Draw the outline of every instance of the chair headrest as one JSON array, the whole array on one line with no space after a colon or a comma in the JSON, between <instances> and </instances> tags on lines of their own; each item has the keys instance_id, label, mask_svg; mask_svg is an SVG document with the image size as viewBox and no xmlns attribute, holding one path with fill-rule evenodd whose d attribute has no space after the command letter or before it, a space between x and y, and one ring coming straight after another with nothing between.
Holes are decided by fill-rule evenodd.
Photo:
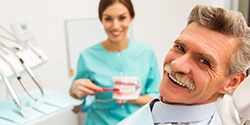
<instances>
[{"instance_id":1,"label":"chair headrest","mask_svg":"<svg viewBox=\"0 0 250 125\"><path fill-rule=\"evenodd\" d=\"M233 96L233 101L236 109L241 117L246 118L244 119L250 120L250 77L247 77L238 87L233 93L232 98Z\"/></svg>"}]
</instances>

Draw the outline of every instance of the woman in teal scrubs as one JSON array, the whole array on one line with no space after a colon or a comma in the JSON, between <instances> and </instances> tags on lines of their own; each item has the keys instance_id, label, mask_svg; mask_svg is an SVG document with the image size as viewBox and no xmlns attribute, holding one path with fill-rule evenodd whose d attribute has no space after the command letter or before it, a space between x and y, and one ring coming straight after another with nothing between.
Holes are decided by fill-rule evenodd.
<instances>
[{"instance_id":1,"label":"woman in teal scrubs","mask_svg":"<svg viewBox=\"0 0 250 125\"><path fill-rule=\"evenodd\" d=\"M93 95L96 97L88 108L85 125L114 125L135 111L158 95L158 89L160 81L160 76L156 57L152 48L147 44L131 39L127 38L127 33L129 26L133 20L135 14L133 8L133 6L130 0L100 0L99 7L99 17L102 24L107 35L107 39L82 51L79 57L76 77L73 82L70 91L71 96L77 99L83 99L84 103L87 95ZM114 88L114 83L112 79L114 76L137 77L141 82L141 87L142 89L139 98L135 100L116 100L112 98L113 92L108 90L104 92L102 88Z\"/></svg>"}]
</instances>

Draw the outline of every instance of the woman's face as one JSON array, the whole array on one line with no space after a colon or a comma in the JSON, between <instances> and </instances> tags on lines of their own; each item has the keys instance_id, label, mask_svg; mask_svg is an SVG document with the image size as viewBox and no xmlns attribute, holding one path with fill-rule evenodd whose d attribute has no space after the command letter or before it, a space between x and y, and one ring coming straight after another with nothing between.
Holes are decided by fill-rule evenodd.
<instances>
[{"instance_id":1,"label":"woman's face","mask_svg":"<svg viewBox=\"0 0 250 125\"><path fill-rule=\"evenodd\" d=\"M102 23L104 27L105 31L108 36L108 40L111 42L118 42L127 38L126 35L130 24L133 19L132 19L128 10L124 5L118 2L117 2L112 5L106 8L104 12L103 11L102 19Z\"/></svg>"}]
</instances>

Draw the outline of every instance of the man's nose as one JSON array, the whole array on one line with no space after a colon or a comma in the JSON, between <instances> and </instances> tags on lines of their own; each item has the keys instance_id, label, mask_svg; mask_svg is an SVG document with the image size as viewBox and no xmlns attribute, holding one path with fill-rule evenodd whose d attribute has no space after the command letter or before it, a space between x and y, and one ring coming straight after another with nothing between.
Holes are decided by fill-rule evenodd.
<instances>
[{"instance_id":1,"label":"man's nose","mask_svg":"<svg viewBox=\"0 0 250 125\"><path fill-rule=\"evenodd\" d=\"M171 62L171 68L176 72L180 72L185 74L189 74L191 70L192 60L190 56L188 55L183 55L175 59Z\"/></svg>"}]
</instances>

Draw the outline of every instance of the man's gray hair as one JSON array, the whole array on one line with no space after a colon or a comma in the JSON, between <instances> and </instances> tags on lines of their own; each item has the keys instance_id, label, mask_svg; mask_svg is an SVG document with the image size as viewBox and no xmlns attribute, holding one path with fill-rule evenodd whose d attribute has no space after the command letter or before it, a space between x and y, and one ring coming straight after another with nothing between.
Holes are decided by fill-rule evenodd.
<instances>
[{"instance_id":1,"label":"man's gray hair","mask_svg":"<svg viewBox=\"0 0 250 125\"><path fill-rule=\"evenodd\" d=\"M189 16L187 25L193 22L194 22L198 23L203 26L214 31L216 31L225 35L237 38L238 45L236 49L231 57L229 64L229 68L227 74L225 75L230 75L239 72L245 71L249 68L250 64L250 28L248 27L244 17L243 16L240 12L230 10L230 11L219 7L215 7L200 5L196 5L192 10Z\"/></svg>"}]
</instances>

